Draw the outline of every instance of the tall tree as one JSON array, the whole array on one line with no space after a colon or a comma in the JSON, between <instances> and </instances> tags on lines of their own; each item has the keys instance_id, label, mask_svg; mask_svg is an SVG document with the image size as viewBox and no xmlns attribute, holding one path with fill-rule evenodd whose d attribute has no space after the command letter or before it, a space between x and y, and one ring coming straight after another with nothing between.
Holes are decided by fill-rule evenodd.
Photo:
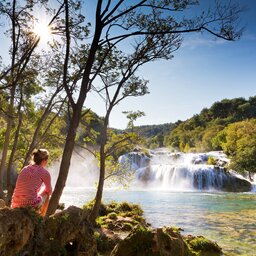
<instances>
[{"instance_id":1,"label":"tall tree","mask_svg":"<svg viewBox=\"0 0 256 256\"><path fill-rule=\"evenodd\" d=\"M227 40L234 40L239 38L242 32L237 25L238 16L241 11L238 5L233 5L229 2L226 6L219 1L216 1L216 8L203 13L198 16L190 18L183 18L180 13L186 10L189 6L193 6L199 1L187 0L182 1L166 0L149 0L127 1L123 0L115 1L111 1L97 0L95 7L95 18L93 22L94 28L91 39L87 46L86 58L83 64L83 72L81 81L79 85L76 89L76 94L72 94L72 90L65 81L67 74L67 68L69 63L70 45L70 27L72 23L70 19L70 10L72 1L65 0L66 48L66 60L64 66L64 84L71 108L70 124L61 162L59 174L50 202L47 215L52 214L56 209L67 179L77 128L80 120L83 107L88 93L91 89L92 83L99 74L105 62L106 58L102 58L101 62L97 64L97 55L101 53L102 48L106 47L107 51L103 54L108 55L113 47L116 47L125 41L130 42L135 39L130 50L135 51L142 43L146 41L148 46L152 44L156 46L154 53L160 50L157 46L168 42L172 51L177 44L179 49L182 34L193 32L202 32L206 31L214 36ZM88 42L88 37L85 37L84 43ZM169 55L166 59L170 59ZM158 40L157 45L155 40Z\"/></svg>"},{"instance_id":2,"label":"tall tree","mask_svg":"<svg viewBox=\"0 0 256 256\"><path fill-rule=\"evenodd\" d=\"M22 86L24 75L32 58L34 52L41 38L32 32L34 19L33 14L34 9L37 4L44 5L47 1L42 0L32 1L27 0L23 1L13 0L12 3L4 0L0 4L0 15L6 17L10 22L10 28L7 28L6 34L10 42L10 47L9 51L10 55L10 63L4 66L0 73L0 87L1 93L5 92L8 97L6 97L7 101L7 107L5 112L6 122L5 136L0 167L0 197L3 197L3 172L7 169L8 155L8 148L10 144L11 134L14 122L17 116L19 117L19 122L21 117L19 113L18 113L21 109L22 102L19 102L23 99L18 94L23 90L18 87ZM61 7L53 17L49 24L51 24L58 15L62 7ZM18 138L18 129L15 137L16 143ZM15 151L15 146L11 149Z\"/></svg>"}]
</instances>

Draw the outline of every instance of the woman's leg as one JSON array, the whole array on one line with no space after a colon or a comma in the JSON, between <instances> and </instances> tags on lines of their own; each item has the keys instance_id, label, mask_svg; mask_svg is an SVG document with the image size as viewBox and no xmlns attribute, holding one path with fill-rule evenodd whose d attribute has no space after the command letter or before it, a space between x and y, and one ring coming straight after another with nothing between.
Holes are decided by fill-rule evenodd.
<instances>
[{"instance_id":1,"label":"woman's leg","mask_svg":"<svg viewBox=\"0 0 256 256\"><path fill-rule=\"evenodd\" d=\"M45 216L48 208L49 200L49 195L47 193L43 193L41 196L42 200L42 203L39 207L39 211L40 215Z\"/></svg>"}]
</instances>

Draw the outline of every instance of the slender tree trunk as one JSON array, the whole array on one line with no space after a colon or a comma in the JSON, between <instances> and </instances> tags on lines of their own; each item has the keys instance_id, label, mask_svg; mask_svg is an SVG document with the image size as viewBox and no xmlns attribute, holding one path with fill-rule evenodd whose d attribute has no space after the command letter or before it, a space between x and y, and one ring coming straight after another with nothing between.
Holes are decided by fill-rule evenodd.
<instances>
[{"instance_id":1,"label":"slender tree trunk","mask_svg":"<svg viewBox=\"0 0 256 256\"><path fill-rule=\"evenodd\" d=\"M46 215L48 216L54 213L56 210L58 206L59 200L62 194L67 178L69 170L70 164L71 159L75 143L76 131L78 127L80 120L81 114L81 110L82 106L74 112L73 113L68 132L65 144L61 162L60 167L60 172L58 176L54 190L51 197Z\"/></svg>"},{"instance_id":2,"label":"slender tree trunk","mask_svg":"<svg viewBox=\"0 0 256 256\"><path fill-rule=\"evenodd\" d=\"M102 199L103 193L104 184L105 176L105 161L106 159L104 149L105 151L105 142L104 145L101 145L100 152L100 170L99 179L96 196L95 197L95 202L92 210L90 214L89 219L91 223L95 223L95 221L98 215ZM103 137L103 140L107 139L106 138L106 134L104 139Z\"/></svg>"},{"instance_id":3,"label":"slender tree trunk","mask_svg":"<svg viewBox=\"0 0 256 256\"><path fill-rule=\"evenodd\" d=\"M2 155L0 167L0 184L1 192L0 190L1 195L0 195L2 199L4 195L3 192L4 188L6 184L4 186L4 176L6 169L7 166L6 165L8 150L8 148L10 140L11 133L12 121L10 118L8 118L6 131L5 134L4 146L3 147Z\"/></svg>"},{"instance_id":4,"label":"slender tree trunk","mask_svg":"<svg viewBox=\"0 0 256 256\"><path fill-rule=\"evenodd\" d=\"M19 116L17 130L16 128L15 136L11 153L10 155L8 164L7 169L6 179L7 191L8 191L7 196L7 204L9 205L11 200L15 185L14 186L11 182L11 171L13 166L14 158L18 142L20 131L20 130L22 123L22 114L19 108Z\"/></svg>"},{"instance_id":5,"label":"slender tree trunk","mask_svg":"<svg viewBox=\"0 0 256 256\"><path fill-rule=\"evenodd\" d=\"M29 163L29 159L31 155L37 144L38 136L39 138L39 133L43 124L51 112L51 110L54 104L53 102L57 95L61 90L61 87L57 87L56 90L51 97L48 103L46 108L45 108L44 112L38 122L33 137L32 141L26 154L25 159L23 165L23 167ZM58 112L58 114L63 105L64 104L62 104Z\"/></svg>"},{"instance_id":6,"label":"slender tree trunk","mask_svg":"<svg viewBox=\"0 0 256 256\"><path fill-rule=\"evenodd\" d=\"M95 223L95 221L98 215L102 199L103 193L104 184L105 176L105 169L106 159L105 148L107 141L107 132L109 121L109 117L112 107L110 107L107 112L106 116L105 117L104 124L102 132L102 139L100 147L100 168L99 181L95 198L95 202L92 210L90 214L89 219L91 223Z\"/></svg>"},{"instance_id":7,"label":"slender tree trunk","mask_svg":"<svg viewBox=\"0 0 256 256\"><path fill-rule=\"evenodd\" d=\"M2 153L2 157L0 167L0 196L2 199L4 195L3 192L3 182L4 170L6 170L6 164L8 149L9 144L10 140L11 130L13 122L13 113L14 101L16 85L14 82L14 74L15 58L17 50L16 39L16 32L15 34L16 26L15 22L16 18L16 12L15 14L16 6L16 0L13 0L12 5L12 14L11 18L12 26L12 44L11 75L11 81L12 81L10 93L10 102L8 108L7 125L5 136L4 144Z\"/></svg>"}]
</instances>

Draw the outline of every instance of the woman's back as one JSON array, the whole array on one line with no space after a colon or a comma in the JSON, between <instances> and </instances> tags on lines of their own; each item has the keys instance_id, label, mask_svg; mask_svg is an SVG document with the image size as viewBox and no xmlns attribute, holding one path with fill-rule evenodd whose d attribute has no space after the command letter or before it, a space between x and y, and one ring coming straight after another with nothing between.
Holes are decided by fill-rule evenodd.
<instances>
[{"instance_id":1,"label":"woman's back","mask_svg":"<svg viewBox=\"0 0 256 256\"><path fill-rule=\"evenodd\" d=\"M37 165L29 165L25 167L24 167L18 177L12 200L12 208L25 206L29 205L33 206L37 204L40 200L40 198L38 198L38 193L43 183L44 183L45 187L44 189L46 193L51 194L51 180L49 172L41 166Z\"/></svg>"}]
</instances>

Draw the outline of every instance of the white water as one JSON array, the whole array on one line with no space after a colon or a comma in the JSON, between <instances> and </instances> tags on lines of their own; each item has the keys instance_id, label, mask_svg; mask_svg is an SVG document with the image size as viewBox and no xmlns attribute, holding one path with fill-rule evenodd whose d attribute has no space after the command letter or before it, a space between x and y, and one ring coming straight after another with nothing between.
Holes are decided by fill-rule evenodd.
<instances>
[{"instance_id":1,"label":"white water","mask_svg":"<svg viewBox=\"0 0 256 256\"><path fill-rule=\"evenodd\" d=\"M135 172L135 179L131 186L134 187L141 187L149 189L153 189L177 191L182 191L205 190L209 191L225 189L229 184L235 184L235 177L239 177L241 179L246 179L240 175L238 175L234 172L229 173L225 170L224 166L229 164L229 160L223 152L193 153L172 153L165 149L166 150L160 150L152 151L149 157L142 153L134 152L125 155L120 158L120 162L126 165L129 164L131 170ZM215 166L207 164L209 157L213 158L216 162Z\"/></svg>"},{"instance_id":2,"label":"white water","mask_svg":"<svg viewBox=\"0 0 256 256\"><path fill-rule=\"evenodd\" d=\"M210 155L223 162L228 162L228 159L220 152L211 152L203 154L174 154L167 151L152 151L149 159L143 154L136 152L129 154L129 156L124 156L119 160L130 163L131 170L135 172L135 178L131 185L129 190L117 190L104 188L103 201L107 203L112 200L119 201L126 201L141 205L147 220L153 227L168 226L174 226L183 228L185 233L189 233L195 235L203 235L217 242L223 249L225 256L251 256L255 255L256 248L255 241L256 230L255 221L256 197L255 193L230 193L216 192L215 183L219 186L225 179L226 174L223 169L215 170L214 166L205 164ZM95 165L93 159L89 159L79 167L78 163L84 160L77 156L72 163L72 178L65 189L60 201L64 203L67 208L70 205L82 206L95 197L96 190L88 187L89 186L93 187L92 179L89 173L93 171L94 177L97 170ZM198 182L196 187L194 187L194 182L196 176ZM208 192L202 192L202 187L205 191L207 187Z\"/></svg>"}]
</instances>

